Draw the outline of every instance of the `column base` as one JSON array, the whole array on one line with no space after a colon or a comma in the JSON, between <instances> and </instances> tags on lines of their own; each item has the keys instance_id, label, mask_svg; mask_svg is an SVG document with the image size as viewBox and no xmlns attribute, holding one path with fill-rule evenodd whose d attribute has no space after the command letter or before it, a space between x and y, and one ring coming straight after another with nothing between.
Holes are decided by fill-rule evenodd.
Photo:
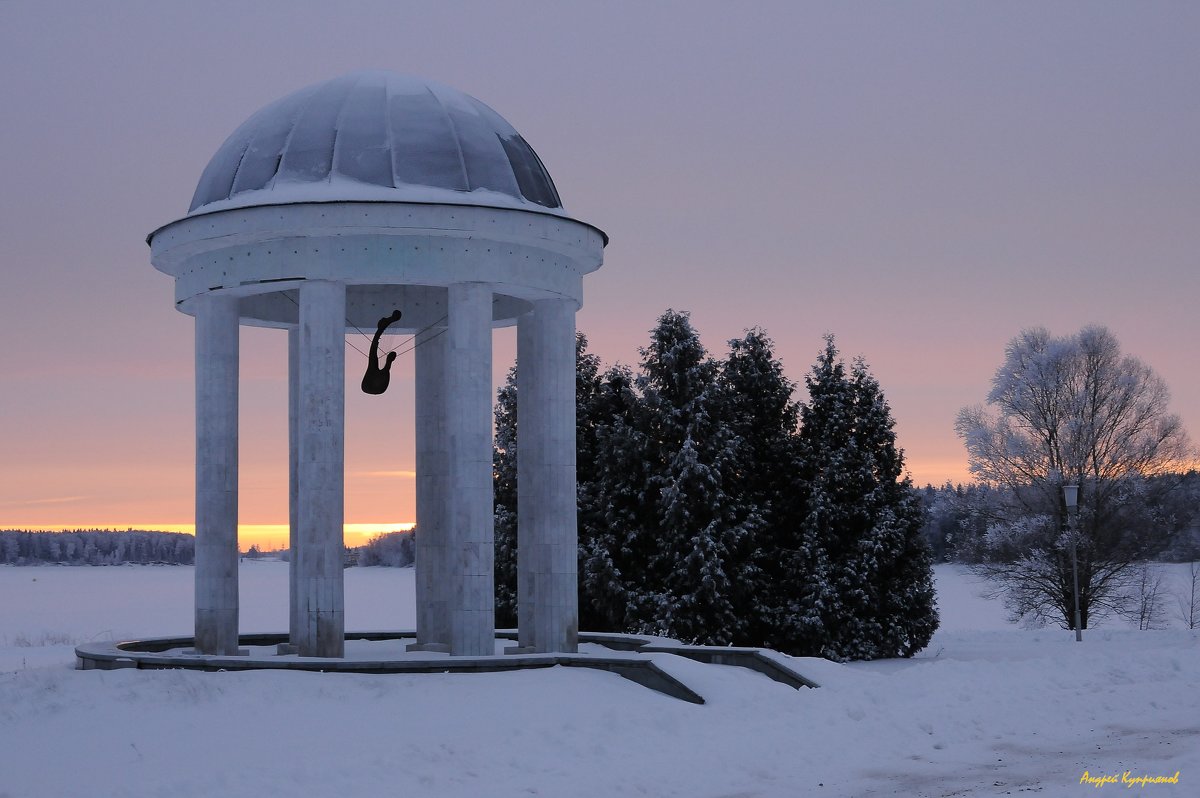
<instances>
[{"instance_id":1,"label":"column base","mask_svg":"<svg viewBox=\"0 0 1200 798\"><path fill-rule=\"evenodd\" d=\"M406 645L406 651L413 652L420 652L424 651L428 652L449 653L451 647L447 644L439 643L414 643Z\"/></svg>"}]
</instances>

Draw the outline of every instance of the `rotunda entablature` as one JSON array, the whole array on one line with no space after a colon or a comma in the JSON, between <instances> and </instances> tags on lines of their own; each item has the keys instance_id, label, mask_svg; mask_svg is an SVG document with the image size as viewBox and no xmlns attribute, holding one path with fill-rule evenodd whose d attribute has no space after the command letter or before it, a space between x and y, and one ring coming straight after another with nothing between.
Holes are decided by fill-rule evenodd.
<instances>
[{"instance_id":1,"label":"rotunda entablature","mask_svg":"<svg viewBox=\"0 0 1200 798\"><path fill-rule=\"evenodd\" d=\"M405 301L404 329L421 329L444 315L444 311L429 318L419 308L443 307L445 287L454 282L488 282L496 292L496 324L511 325L533 299L560 297L582 304L582 276L601 266L605 235L590 225L560 216L505 208L385 202L328 202L248 207L185 217L150 234L151 262L159 270L176 278L176 307L191 314L191 299L216 291L242 296L241 317L249 325L285 327L296 323L296 307L288 298L265 295L294 289L302 280L331 279L348 284L347 328L373 326L381 308L392 302Z\"/></svg>"}]
</instances>

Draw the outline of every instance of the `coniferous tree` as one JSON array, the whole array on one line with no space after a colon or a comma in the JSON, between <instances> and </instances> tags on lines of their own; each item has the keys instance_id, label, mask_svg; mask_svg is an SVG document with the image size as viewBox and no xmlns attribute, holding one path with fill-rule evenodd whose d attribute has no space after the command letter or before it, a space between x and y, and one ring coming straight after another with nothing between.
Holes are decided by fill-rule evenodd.
<instances>
[{"instance_id":1,"label":"coniferous tree","mask_svg":"<svg viewBox=\"0 0 1200 798\"><path fill-rule=\"evenodd\" d=\"M498 627L514 627L517 622L517 398L516 365L508 371L505 384L498 390L494 411L495 428L493 450L495 620Z\"/></svg>"},{"instance_id":2,"label":"coniferous tree","mask_svg":"<svg viewBox=\"0 0 1200 798\"><path fill-rule=\"evenodd\" d=\"M920 498L904 471L903 453L896 445L893 417L878 382L869 372L864 362L859 358L853 365L851 379L860 445L869 455L865 460L869 465L867 504L874 521L868 543L862 547L864 556L877 580L874 626L878 636L870 654L876 657L911 656L927 645L938 625L932 570L932 556L922 532L924 517Z\"/></svg>"},{"instance_id":3,"label":"coniferous tree","mask_svg":"<svg viewBox=\"0 0 1200 798\"><path fill-rule=\"evenodd\" d=\"M592 401L587 405L591 460L586 472L590 476L579 481L580 605L580 628L615 630L625 630L632 627L628 612L630 592L627 582L635 579L657 543L642 530L652 529L645 491L645 437L641 430L642 405L635 391L635 380L628 368L617 366L609 369L599 378Z\"/></svg>"},{"instance_id":4,"label":"coniferous tree","mask_svg":"<svg viewBox=\"0 0 1200 798\"><path fill-rule=\"evenodd\" d=\"M921 534L922 514L919 499L903 472L903 457L895 445L894 424L878 383L859 359L848 377L831 337L807 381L811 400L802 406L800 489L807 507L801 549L811 576L808 588L802 595L802 611L795 644L801 651L840 660L908 656L926 646L937 625L930 554Z\"/></svg>"},{"instance_id":5,"label":"coniferous tree","mask_svg":"<svg viewBox=\"0 0 1200 798\"><path fill-rule=\"evenodd\" d=\"M738 437L737 466L725 475L726 493L736 496L746 533L738 558L737 577L734 587L734 602L739 616L745 620L744 637L737 643L777 647L780 627L786 626L793 609L793 593L807 576L795 570L794 553L798 547L799 512L791 499L793 475L797 467L799 404L792 398L796 385L785 376L783 366L774 356L774 344L760 328L747 331L745 337L728 341L729 352L721 370L730 407L730 425Z\"/></svg>"},{"instance_id":6,"label":"coniferous tree","mask_svg":"<svg viewBox=\"0 0 1200 798\"><path fill-rule=\"evenodd\" d=\"M936 625L929 555L921 534L922 511L919 497L903 475L903 457L896 447L891 416L877 383L860 361L848 375L831 338L808 379L810 402L798 406L769 339L759 329L731 342L728 358L719 364L706 353L687 315L667 310L653 330L637 376L621 366L603 372L580 335L577 348L577 434L580 607L581 628L650 632L706 644L766 645L791 653L847 659L910 655L926 644ZM516 383L512 372L496 403L497 613L501 623L516 621Z\"/></svg>"},{"instance_id":7,"label":"coniferous tree","mask_svg":"<svg viewBox=\"0 0 1200 798\"><path fill-rule=\"evenodd\" d=\"M805 380L810 400L800 406L799 467L792 499L793 507L802 517L796 549L785 566L790 572L803 575L795 586L792 612L782 619L779 630L780 648L788 653L827 657L836 651L834 644L836 629L847 612L837 582L841 552L845 547L840 539L851 534L840 516L842 508L836 490L842 468L841 457L848 450L852 402L847 379L832 338L828 336L825 349Z\"/></svg>"},{"instance_id":8,"label":"coniferous tree","mask_svg":"<svg viewBox=\"0 0 1200 798\"><path fill-rule=\"evenodd\" d=\"M645 567L644 580L631 595L630 608L635 627L692 642L721 645L742 637L744 622L733 605L737 552L743 546L748 527L740 522L737 504L724 488L725 474L735 468L738 440L728 421L731 407L720 377L719 364L708 356L687 314L668 310L651 333L651 344L642 351L640 385L644 406L642 418L646 460L646 500L654 510L653 527L638 532L657 540Z\"/></svg>"}]
</instances>

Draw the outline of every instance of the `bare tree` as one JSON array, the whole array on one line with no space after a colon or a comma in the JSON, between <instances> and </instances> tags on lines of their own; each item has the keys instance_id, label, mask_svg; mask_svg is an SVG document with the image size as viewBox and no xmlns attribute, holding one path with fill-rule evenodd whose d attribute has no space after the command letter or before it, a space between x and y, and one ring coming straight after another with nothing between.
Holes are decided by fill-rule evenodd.
<instances>
[{"instance_id":1,"label":"bare tree","mask_svg":"<svg viewBox=\"0 0 1200 798\"><path fill-rule=\"evenodd\" d=\"M1166 627L1166 616L1163 592L1163 576L1160 568L1151 563L1145 562L1135 569L1126 614L1131 621L1137 623L1139 630L1162 629Z\"/></svg>"},{"instance_id":2,"label":"bare tree","mask_svg":"<svg viewBox=\"0 0 1200 798\"><path fill-rule=\"evenodd\" d=\"M1067 338L1054 338L1043 327L1023 331L1007 346L1005 361L997 371L985 406L967 407L960 412L956 427L968 450L971 471L982 483L998 488L972 510L983 517L988 533L977 541L978 572L994 581L1014 616L1057 621L1065 628L1073 628L1073 600L1070 543L1077 544L1082 627L1087 628L1090 619L1126 607L1135 567L1148 554L1148 531L1156 524L1145 495L1151 487L1147 477L1179 471L1193 454L1180 418L1168 410L1169 393L1162 379L1137 358L1122 354L1117 339L1104 327L1090 326ZM1074 529L1069 531L1061 489L1064 484L1079 484L1079 514Z\"/></svg>"},{"instance_id":3,"label":"bare tree","mask_svg":"<svg viewBox=\"0 0 1200 798\"><path fill-rule=\"evenodd\" d=\"M1181 593L1175 594L1178 606L1178 617L1186 624L1188 629L1195 629L1200 627L1200 562L1192 561L1189 565L1189 574Z\"/></svg>"}]
</instances>

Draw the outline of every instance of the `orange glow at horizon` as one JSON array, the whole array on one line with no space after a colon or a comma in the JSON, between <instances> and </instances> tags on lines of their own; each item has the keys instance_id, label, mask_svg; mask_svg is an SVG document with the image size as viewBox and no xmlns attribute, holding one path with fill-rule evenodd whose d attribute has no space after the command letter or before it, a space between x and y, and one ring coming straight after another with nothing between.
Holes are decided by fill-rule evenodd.
<instances>
[{"instance_id":1,"label":"orange glow at horizon","mask_svg":"<svg viewBox=\"0 0 1200 798\"><path fill-rule=\"evenodd\" d=\"M195 534L195 524L165 523L89 523L85 524L51 525L29 524L0 524L0 528L25 530L37 532L67 531L81 529L95 529L121 531L130 529ZM239 548L244 551L255 545L265 551L284 549L288 547L289 528L287 524L241 524L238 528ZM377 535L399 530L408 530L416 525L412 522L391 523L349 523L344 525L344 542L347 547L361 546Z\"/></svg>"},{"instance_id":2,"label":"orange glow at horizon","mask_svg":"<svg viewBox=\"0 0 1200 798\"><path fill-rule=\"evenodd\" d=\"M974 481L965 457L955 459L929 460L914 463L908 463L908 472L912 480L912 484L917 487L923 487L928 484L938 487L948 482L954 484L965 484Z\"/></svg>"}]
</instances>

